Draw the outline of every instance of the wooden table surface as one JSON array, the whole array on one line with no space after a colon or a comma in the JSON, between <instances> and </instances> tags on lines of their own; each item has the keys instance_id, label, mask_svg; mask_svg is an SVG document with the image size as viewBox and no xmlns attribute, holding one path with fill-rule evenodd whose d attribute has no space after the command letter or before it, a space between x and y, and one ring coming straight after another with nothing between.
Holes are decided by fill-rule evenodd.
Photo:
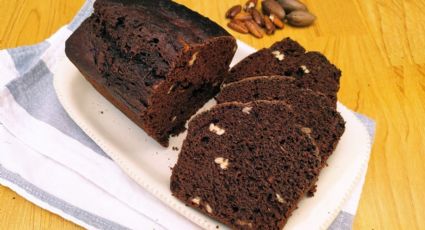
<instances>
[{"instance_id":1,"label":"wooden table surface","mask_svg":"<svg viewBox=\"0 0 425 230\"><path fill-rule=\"evenodd\" d=\"M348 107L372 118L377 122L377 132L359 209L354 224L355 229L425 229L425 25L425 0L366 0L324 0L320 1L306 0L309 9L317 15L318 19L314 26L303 29L287 28L261 40L231 32L236 37L257 48L265 47L284 37L289 36L299 41L308 49L321 51L343 70L339 100ZM0 0L0 49L32 44L42 41L71 20L85 0ZM30 203L5 187L0 187L0 229L78 229L79 227ZM177 0L189 7L209 17L223 26L228 22L224 18L225 11L232 5L244 3L244 0Z\"/></svg>"}]
</instances>

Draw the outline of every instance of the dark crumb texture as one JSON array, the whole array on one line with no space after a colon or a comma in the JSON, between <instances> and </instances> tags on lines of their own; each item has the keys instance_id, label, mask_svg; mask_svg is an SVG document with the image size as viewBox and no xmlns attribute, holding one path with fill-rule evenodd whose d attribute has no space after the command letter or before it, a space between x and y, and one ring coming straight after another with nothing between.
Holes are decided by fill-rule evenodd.
<instances>
[{"instance_id":1,"label":"dark crumb texture","mask_svg":"<svg viewBox=\"0 0 425 230\"><path fill-rule=\"evenodd\" d=\"M291 77L296 79L295 84L304 88L309 88L314 91L322 93L328 96L336 106L337 97L337 93L339 89L339 80L341 75L341 71L331 63L327 59L324 55L318 52L306 52L302 46L289 38L286 38L281 41L276 43L269 48L262 49L244 59L232 68L229 75L225 80L226 83L234 82L248 77L259 76L264 76L279 75L283 77Z\"/></svg>"},{"instance_id":2,"label":"dark crumb texture","mask_svg":"<svg viewBox=\"0 0 425 230\"><path fill-rule=\"evenodd\" d=\"M333 101L324 95L311 90L300 87L296 85L296 79L291 77L284 78L280 76L264 76L262 77L256 77L246 78L237 82L231 83L223 87L216 99L218 103L230 102L234 101L244 103L257 100L277 100L282 101L289 105L293 109L296 122L301 125L309 128L309 133L314 140L320 151L322 159L322 166L326 166L326 161L334 151L339 140L345 129L345 123L341 115L333 107Z\"/></svg>"},{"instance_id":3,"label":"dark crumb texture","mask_svg":"<svg viewBox=\"0 0 425 230\"><path fill-rule=\"evenodd\" d=\"M191 206L235 229L281 229L299 201L308 191L317 178L321 163L321 158L312 138L305 131L307 127L297 124L292 109L284 102L258 101L244 104L235 102L220 104L194 118L189 124L188 136L184 142L177 164L174 166L171 178L171 190L174 196Z\"/></svg>"},{"instance_id":4,"label":"dark crumb texture","mask_svg":"<svg viewBox=\"0 0 425 230\"><path fill-rule=\"evenodd\" d=\"M177 134L184 130L184 124L199 108L219 91L219 87L228 71L228 66L236 50L236 41L227 32L215 23L183 6L171 1L163 0L154 1L144 0L97 0L94 5L94 12L74 33L66 42L66 54L90 83L104 96L155 139L164 146L168 146L168 139L170 135Z\"/></svg>"}]
</instances>

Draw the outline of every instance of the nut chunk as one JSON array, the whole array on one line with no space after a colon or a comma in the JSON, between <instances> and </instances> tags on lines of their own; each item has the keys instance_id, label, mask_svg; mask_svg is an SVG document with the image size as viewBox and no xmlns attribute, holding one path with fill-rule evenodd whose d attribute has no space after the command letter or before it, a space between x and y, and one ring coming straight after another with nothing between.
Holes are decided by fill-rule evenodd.
<instances>
[{"instance_id":1,"label":"nut chunk","mask_svg":"<svg viewBox=\"0 0 425 230\"><path fill-rule=\"evenodd\" d=\"M230 64L236 49L236 40L221 27L207 18L181 5L168 0L97 0L94 4L94 12L70 37L66 43L66 55L88 81L107 99L163 146L168 146L168 137L183 132L185 123L195 112L217 93Z\"/></svg>"}]
</instances>

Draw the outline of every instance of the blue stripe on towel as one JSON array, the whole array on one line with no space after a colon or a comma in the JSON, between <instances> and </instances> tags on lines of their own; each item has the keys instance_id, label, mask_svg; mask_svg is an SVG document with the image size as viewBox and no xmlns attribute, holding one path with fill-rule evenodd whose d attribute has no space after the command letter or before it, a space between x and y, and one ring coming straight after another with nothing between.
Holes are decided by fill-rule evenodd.
<instances>
[{"instance_id":1,"label":"blue stripe on towel","mask_svg":"<svg viewBox=\"0 0 425 230\"><path fill-rule=\"evenodd\" d=\"M52 126L59 130L63 133L76 140L103 156L108 157L95 142L89 138L69 116L60 103L53 86L53 75L43 61L39 59L39 62L35 65L25 74L21 77L14 80L7 85L7 87L18 104L26 110L31 116Z\"/></svg>"},{"instance_id":2,"label":"blue stripe on towel","mask_svg":"<svg viewBox=\"0 0 425 230\"><path fill-rule=\"evenodd\" d=\"M93 11L93 6L94 0L88 0L83 6L78 13L71 23L68 25L68 29L69 29L72 31L74 31Z\"/></svg>"},{"instance_id":3,"label":"blue stripe on towel","mask_svg":"<svg viewBox=\"0 0 425 230\"><path fill-rule=\"evenodd\" d=\"M33 196L39 200L50 205L79 220L89 225L99 229L112 230L123 230L128 229L121 225L96 215L74 206L69 203L58 198L40 189L34 185L30 183L23 178L17 174L7 170L0 164L0 178L8 181L18 186L29 194Z\"/></svg>"},{"instance_id":4,"label":"blue stripe on towel","mask_svg":"<svg viewBox=\"0 0 425 230\"><path fill-rule=\"evenodd\" d=\"M352 214L342 211L341 211L328 229L329 230L337 230L348 229L352 229L352 225L353 223L354 217Z\"/></svg>"},{"instance_id":5,"label":"blue stripe on towel","mask_svg":"<svg viewBox=\"0 0 425 230\"><path fill-rule=\"evenodd\" d=\"M9 49L7 51L10 55L15 65L15 67L20 76L21 76L27 72L39 61L42 54L50 47L50 43L46 41L45 41L33 46L26 46L17 48Z\"/></svg>"}]
</instances>

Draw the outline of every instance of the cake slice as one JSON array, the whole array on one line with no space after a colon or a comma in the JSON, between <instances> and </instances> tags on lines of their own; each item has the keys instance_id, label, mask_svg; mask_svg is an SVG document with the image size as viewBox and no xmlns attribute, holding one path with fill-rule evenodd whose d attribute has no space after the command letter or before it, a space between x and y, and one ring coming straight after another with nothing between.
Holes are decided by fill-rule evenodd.
<instances>
[{"instance_id":1,"label":"cake slice","mask_svg":"<svg viewBox=\"0 0 425 230\"><path fill-rule=\"evenodd\" d=\"M302 46L289 38L286 38L281 41L274 44L269 48L262 49L250 55L241 61L232 68L228 76L225 80L226 83L234 82L248 77L259 76L264 76L279 75L283 77L292 77L296 79L295 84L301 87L310 89L328 96L336 106L337 97L337 93L339 89L339 80L342 72L335 66L327 60L325 56L318 52L306 52Z\"/></svg>"},{"instance_id":2,"label":"cake slice","mask_svg":"<svg viewBox=\"0 0 425 230\"><path fill-rule=\"evenodd\" d=\"M173 195L188 205L235 229L281 229L284 225L299 201L316 181L322 161L313 140L307 132L308 128L296 123L292 109L284 102L257 101L249 103L230 102L218 105L209 110L198 115L189 123L188 135L184 142L177 162L172 171L170 187Z\"/></svg>"},{"instance_id":3,"label":"cake slice","mask_svg":"<svg viewBox=\"0 0 425 230\"><path fill-rule=\"evenodd\" d=\"M66 55L88 81L107 99L163 146L167 146L169 135L177 134L184 130L184 124L200 107L217 93L236 50L236 42L234 38L217 24L184 6L168 0L97 0L94 4L94 12L70 37L66 42Z\"/></svg>"},{"instance_id":4,"label":"cake slice","mask_svg":"<svg viewBox=\"0 0 425 230\"><path fill-rule=\"evenodd\" d=\"M271 76L265 76L261 77L256 77L246 78L237 82L231 83L223 87L216 99L218 103L223 103L235 101L244 103L257 100L279 100L284 102L290 106L294 112L294 118L298 124L309 128L308 132L315 141L319 149L322 160L322 166L324 167L328 158L334 151L339 140L345 129L345 123L342 117L333 107L333 101L322 94L308 89L302 88L296 85L296 79L291 77Z\"/></svg>"}]
</instances>

